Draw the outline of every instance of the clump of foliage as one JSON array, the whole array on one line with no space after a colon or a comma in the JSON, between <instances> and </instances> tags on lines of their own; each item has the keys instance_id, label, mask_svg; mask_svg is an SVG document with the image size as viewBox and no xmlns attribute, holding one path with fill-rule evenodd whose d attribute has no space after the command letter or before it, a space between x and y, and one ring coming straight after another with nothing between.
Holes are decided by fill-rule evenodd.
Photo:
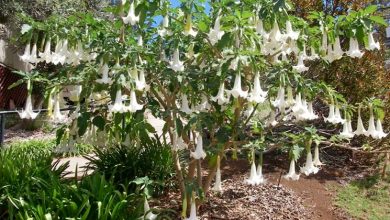
<instances>
[{"instance_id":1,"label":"clump of foliage","mask_svg":"<svg viewBox=\"0 0 390 220\"><path fill-rule=\"evenodd\" d=\"M35 148L30 146L28 147L18 148L16 147L0 151L0 219L62 219L66 218L87 219L134 219L143 215L143 208L141 205L144 198L142 191L137 193L128 193L124 190L119 191L114 184L112 180L108 180L102 175L98 173L85 177L80 181L73 179L64 179L65 171L68 164L64 164L59 167L57 162L53 164L53 157L51 153L44 148Z\"/></svg>"},{"instance_id":2,"label":"clump of foliage","mask_svg":"<svg viewBox=\"0 0 390 220\"><path fill-rule=\"evenodd\" d=\"M97 172L104 174L108 179L112 179L117 186L122 185L126 185L135 179L145 177L147 177L162 184L169 184L174 174L173 159L170 146L164 144L157 138L151 138L151 139L143 141L138 145L134 142L101 149L96 147L93 152L93 156L87 157L90 161L90 167Z\"/></svg>"}]
</instances>

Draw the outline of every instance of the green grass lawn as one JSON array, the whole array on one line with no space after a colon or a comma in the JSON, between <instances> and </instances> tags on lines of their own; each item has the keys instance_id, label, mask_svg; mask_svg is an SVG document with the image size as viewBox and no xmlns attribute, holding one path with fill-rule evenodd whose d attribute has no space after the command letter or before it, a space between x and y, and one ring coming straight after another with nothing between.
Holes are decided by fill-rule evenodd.
<instances>
[{"instance_id":1,"label":"green grass lawn","mask_svg":"<svg viewBox=\"0 0 390 220\"><path fill-rule=\"evenodd\" d=\"M373 176L362 180L353 181L346 186L339 189L336 199L336 205L337 205L345 210L352 216L360 219L381 220L386 220L390 219L390 179L383 181L380 180L379 176Z\"/></svg>"}]
</instances>

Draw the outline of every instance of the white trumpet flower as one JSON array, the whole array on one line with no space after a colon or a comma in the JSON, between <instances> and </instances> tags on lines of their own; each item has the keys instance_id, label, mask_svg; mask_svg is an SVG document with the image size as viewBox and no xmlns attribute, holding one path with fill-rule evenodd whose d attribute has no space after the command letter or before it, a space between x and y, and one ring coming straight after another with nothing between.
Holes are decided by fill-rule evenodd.
<instances>
[{"instance_id":1,"label":"white trumpet flower","mask_svg":"<svg viewBox=\"0 0 390 220\"><path fill-rule=\"evenodd\" d=\"M27 97L25 105L25 109L20 112L18 110L18 113L21 119L31 119L33 120L38 116L39 112L35 113L33 110L32 102L32 98L30 92Z\"/></svg>"},{"instance_id":2,"label":"white trumpet flower","mask_svg":"<svg viewBox=\"0 0 390 220\"><path fill-rule=\"evenodd\" d=\"M143 107L143 105L138 104L135 92L133 89L130 93L130 105L126 107L127 110L131 112L135 112L142 109Z\"/></svg>"},{"instance_id":3,"label":"white trumpet flower","mask_svg":"<svg viewBox=\"0 0 390 220\"><path fill-rule=\"evenodd\" d=\"M340 43L340 39L338 35L335 39L335 41L333 45L333 55L335 60L341 59L344 53L344 52L341 47Z\"/></svg>"},{"instance_id":4,"label":"white trumpet flower","mask_svg":"<svg viewBox=\"0 0 390 220\"><path fill-rule=\"evenodd\" d=\"M51 120L56 123L61 123L65 121L66 120L66 116L61 114L60 105L60 96L61 95L57 94L55 99L54 102L54 106L53 113L51 117Z\"/></svg>"},{"instance_id":5,"label":"white trumpet flower","mask_svg":"<svg viewBox=\"0 0 390 220\"><path fill-rule=\"evenodd\" d=\"M177 47L173 55L172 60L168 63L170 63L170 68L176 72L180 72L184 71L184 66L182 61L180 61L179 53L179 49Z\"/></svg>"},{"instance_id":6,"label":"white trumpet flower","mask_svg":"<svg viewBox=\"0 0 390 220\"><path fill-rule=\"evenodd\" d=\"M152 213L150 210L150 207L148 202L146 198L145 197L144 206L144 214L145 218L143 219L148 220L153 220L157 218L157 215Z\"/></svg>"},{"instance_id":7,"label":"white trumpet flower","mask_svg":"<svg viewBox=\"0 0 390 220\"><path fill-rule=\"evenodd\" d=\"M183 33L186 36L190 35L194 37L196 37L197 33L198 32L193 30L192 21L192 16L193 15L189 14L187 16L185 27Z\"/></svg>"},{"instance_id":8,"label":"white trumpet flower","mask_svg":"<svg viewBox=\"0 0 390 220\"><path fill-rule=\"evenodd\" d=\"M301 53L300 56L298 58L298 62L296 66L293 66L293 69L300 73L307 71L309 68L304 65L304 57Z\"/></svg>"},{"instance_id":9,"label":"white trumpet flower","mask_svg":"<svg viewBox=\"0 0 390 220\"><path fill-rule=\"evenodd\" d=\"M34 44L31 51L29 62L34 63L34 64L38 62L39 62L39 60L37 56L37 46L38 45Z\"/></svg>"},{"instance_id":10,"label":"white trumpet flower","mask_svg":"<svg viewBox=\"0 0 390 220\"><path fill-rule=\"evenodd\" d=\"M112 80L109 76L109 68L107 64L104 64L101 69L102 77L101 79L97 79L96 81L97 83L106 84L112 84Z\"/></svg>"},{"instance_id":11,"label":"white trumpet flower","mask_svg":"<svg viewBox=\"0 0 390 220\"><path fill-rule=\"evenodd\" d=\"M80 95L82 90L82 86L80 85L76 85L70 92L69 99L74 102L76 102L80 101Z\"/></svg>"},{"instance_id":12,"label":"white trumpet flower","mask_svg":"<svg viewBox=\"0 0 390 220\"><path fill-rule=\"evenodd\" d=\"M289 168L289 172L285 175L284 174L283 178L289 180L295 180L293 181L299 180L300 174L297 174L295 168L295 160L293 159L292 158L290 164Z\"/></svg>"},{"instance_id":13,"label":"white trumpet flower","mask_svg":"<svg viewBox=\"0 0 390 220\"><path fill-rule=\"evenodd\" d=\"M294 98L293 95L292 87L290 86L288 86L287 89L287 99L285 103L286 107L290 107L294 105L296 103Z\"/></svg>"},{"instance_id":14,"label":"white trumpet flower","mask_svg":"<svg viewBox=\"0 0 390 220\"><path fill-rule=\"evenodd\" d=\"M303 113L305 109L303 105L301 97L301 93L297 93L299 94L296 94L295 102L291 109L294 113L295 114L299 114Z\"/></svg>"},{"instance_id":15,"label":"white trumpet flower","mask_svg":"<svg viewBox=\"0 0 390 220\"><path fill-rule=\"evenodd\" d=\"M343 129L341 133L340 134L341 137L348 139L353 138L354 134L352 130L351 131L348 125L349 121L348 119L343 125Z\"/></svg>"},{"instance_id":16,"label":"white trumpet flower","mask_svg":"<svg viewBox=\"0 0 390 220\"><path fill-rule=\"evenodd\" d=\"M244 111L244 115L247 117L251 117L250 116L255 109L254 108L254 107L252 103L248 103L248 108Z\"/></svg>"},{"instance_id":17,"label":"white trumpet flower","mask_svg":"<svg viewBox=\"0 0 390 220\"><path fill-rule=\"evenodd\" d=\"M210 104L209 104L207 96L203 95L202 96L201 102L196 106L196 108L197 110L202 112L206 111L210 109Z\"/></svg>"},{"instance_id":18,"label":"white trumpet flower","mask_svg":"<svg viewBox=\"0 0 390 220\"><path fill-rule=\"evenodd\" d=\"M23 55L19 56L22 61L25 62L29 62L31 57L31 48L30 43L28 43L25 48Z\"/></svg>"},{"instance_id":19,"label":"white trumpet flower","mask_svg":"<svg viewBox=\"0 0 390 220\"><path fill-rule=\"evenodd\" d=\"M187 96L188 95L182 94L181 99L182 103L181 104L180 112L181 111L187 114L191 114L193 112L190 108L189 106L189 102Z\"/></svg>"},{"instance_id":20,"label":"white trumpet flower","mask_svg":"<svg viewBox=\"0 0 390 220\"><path fill-rule=\"evenodd\" d=\"M253 160L251 167L250 174L249 178L245 180L245 183L249 185L257 185L261 184L264 179L262 180L257 174L255 162Z\"/></svg>"},{"instance_id":21,"label":"white trumpet flower","mask_svg":"<svg viewBox=\"0 0 390 220\"><path fill-rule=\"evenodd\" d=\"M276 115L275 111L271 111L271 113L268 120L267 121L267 126L276 126L278 123L278 121L276 121Z\"/></svg>"},{"instance_id":22,"label":"white trumpet flower","mask_svg":"<svg viewBox=\"0 0 390 220\"><path fill-rule=\"evenodd\" d=\"M257 167L257 172L256 172L261 184L266 182L266 180L263 175L262 170L262 165L259 163Z\"/></svg>"},{"instance_id":23,"label":"white trumpet flower","mask_svg":"<svg viewBox=\"0 0 390 220\"><path fill-rule=\"evenodd\" d=\"M43 53L39 53L39 55L40 59L46 62L46 63L50 63L52 59L51 44L51 40L52 39L48 38L45 43L45 48Z\"/></svg>"},{"instance_id":24,"label":"white trumpet flower","mask_svg":"<svg viewBox=\"0 0 390 220\"><path fill-rule=\"evenodd\" d=\"M262 36L264 40L268 40L269 39L269 35L264 29L263 25L263 21L261 20L257 20L256 23L256 32Z\"/></svg>"},{"instance_id":25,"label":"white trumpet flower","mask_svg":"<svg viewBox=\"0 0 390 220\"><path fill-rule=\"evenodd\" d=\"M335 120L335 115L334 106L335 105L331 104L329 106L329 113L327 118L324 117L324 121L327 122L329 122L333 124Z\"/></svg>"},{"instance_id":26,"label":"white trumpet flower","mask_svg":"<svg viewBox=\"0 0 390 220\"><path fill-rule=\"evenodd\" d=\"M367 135L367 131L366 130L364 127L361 117L360 113L360 109L359 107L358 114L357 128L356 131L353 133L356 135Z\"/></svg>"},{"instance_id":27,"label":"white trumpet flower","mask_svg":"<svg viewBox=\"0 0 390 220\"><path fill-rule=\"evenodd\" d=\"M297 40L299 36L300 32L301 31L293 31L291 22L288 19L286 22L286 32L285 37L288 38L292 39L293 40Z\"/></svg>"},{"instance_id":28,"label":"white trumpet flower","mask_svg":"<svg viewBox=\"0 0 390 220\"><path fill-rule=\"evenodd\" d=\"M241 87L241 77L240 73L237 73L235 77L234 85L232 90L229 91L231 95L235 98L242 97L242 98L246 98L248 95L248 91L243 91Z\"/></svg>"},{"instance_id":29,"label":"white trumpet flower","mask_svg":"<svg viewBox=\"0 0 390 220\"><path fill-rule=\"evenodd\" d=\"M220 164L219 157L217 163L217 168L215 178L215 182L213 187L212 190L218 192L222 192L223 190L221 180L221 173Z\"/></svg>"},{"instance_id":30,"label":"white trumpet flower","mask_svg":"<svg viewBox=\"0 0 390 220\"><path fill-rule=\"evenodd\" d=\"M113 105L109 105L108 107L110 112L116 112L120 113L127 112L127 108L126 107L123 103L122 97L122 93L121 89L118 89L116 93L115 101Z\"/></svg>"},{"instance_id":31,"label":"white trumpet flower","mask_svg":"<svg viewBox=\"0 0 390 220\"><path fill-rule=\"evenodd\" d=\"M341 123L343 123L341 124L345 123L345 120L341 118L341 115L340 110L338 106L335 107L334 117L335 121L334 119L334 124Z\"/></svg>"},{"instance_id":32,"label":"white trumpet flower","mask_svg":"<svg viewBox=\"0 0 390 220\"><path fill-rule=\"evenodd\" d=\"M220 30L220 16L218 16L215 21L214 28L211 28L209 34L208 32L208 37L210 41L211 44L214 45L221 39L225 32Z\"/></svg>"},{"instance_id":33,"label":"white trumpet flower","mask_svg":"<svg viewBox=\"0 0 390 220\"><path fill-rule=\"evenodd\" d=\"M134 1L130 4L130 8L127 16L126 17L122 17L122 19L125 24L129 24L134 25L139 22L139 14L137 17L135 14L135 10Z\"/></svg>"},{"instance_id":34,"label":"white trumpet flower","mask_svg":"<svg viewBox=\"0 0 390 220\"><path fill-rule=\"evenodd\" d=\"M306 174L304 175L309 176L311 174L316 174L319 170L319 168L315 167L312 160L312 156L311 152L307 152L306 161L305 166L300 168L300 172Z\"/></svg>"},{"instance_id":35,"label":"white trumpet flower","mask_svg":"<svg viewBox=\"0 0 390 220\"><path fill-rule=\"evenodd\" d=\"M191 204L190 217L188 218L185 219L187 220L198 220L197 214L196 211L196 205L195 200L193 197L191 200Z\"/></svg>"},{"instance_id":36,"label":"white trumpet flower","mask_svg":"<svg viewBox=\"0 0 390 220\"><path fill-rule=\"evenodd\" d=\"M218 93L215 97L211 97L211 100L218 103L219 105L223 105L229 102L229 96L227 97L225 97L225 91L224 82L222 82L219 88Z\"/></svg>"},{"instance_id":37,"label":"white trumpet flower","mask_svg":"<svg viewBox=\"0 0 390 220\"><path fill-rule=\"evenodd\" d=\"M309 120L313 120L318 118L318 115L316 115L313 108L313 104L312 102L308 102L308 114L307 119Z\"/></svg>"},{"instance_id":38,"label":"white trumpet flower","mask_svg":"<svg viewBox=\"0 0 390 220\"><path fill-rule=\"evenodd\" d=\"M376 128L376 134L378 139L380 139L385 137L389 134L385 133L384 132L382 126L381 120L379 119L377 119Z\"/></svg>"},{"instance_id":39,"label":"white trumpet flower","mask_svg":"<svg viewBox=\"0 0 390 220\"><path fill-rule=\"evenodd\" d=\"M373 35L373 32L371 32L370 34L369 32L368 39L368 45L367 49L370 50L375 50L375 49L379 50L380 48L380 44L379 40L378 42L375 42Z\"/></svg>"},{"instance_id":40,"label":"white trumpet flower","mask_svg":"<svg viewBox=\"0 0 390 220\"><path fill-rule=\"evenodd\" d=\"M206 157L206 153L203 149L203 143L202 136L200 133L197 138L197 145L195 151L190 153L191 157L193 157L193 158L198 160L200 159L204 159Z\"/></svg>"},{"instance_id":41,"label":"white trumpet flower","mask_svg":"<svg viewBox=\"0 0 390 220\"><path fill-rule=\"evenodd\" d=\"M137 45L141 47L143 46L143 39L141 35L139 37L138 35Z\"/></svg>"},{"instance_id":42,"label":"white trumpet flower","mask_svg":"<svg viewBox=\"0 0 390 220\"><path fill-rule=\"evenodd\" d=\"M311 51L309 59L312 60L318 59L319 57L319 55L318 55L313 47L311 47L310 51Z\"/></svg>"},{"instance_id":43,"label":"white trumpet flower","mask_svg":"<svg viewBox=\"0 0 390 220\"><path fill-rule=\"evenodd\" d=\"M349 49L349 51L347 51L347 55L353 58L361 58L363 55L365 53L360 51L358 42L356 38L350 38Z\"/></svg>"},{"instance_id":44,"label":"white trumpet flower","mask_svg":"<svg viewBox=\"0 0 390 220\"><path fill-rule=\"evenodd\" d=\"M314 157L313 164L318 167L324 165L320 160L319 153L319 147L317 143L315 146L314 153Z\"/></svg>"},{"instance_id":45,"label":"white trumpet flower","mask_svg":"<svg viewBox=\"0 0 390 220\"><path fill-rule=\"evenodd\" d=\"M273 106L277 108L279 108L280 111L284 111L285 105L285 90L283 86L281 85L280 84L278 91L277 97L272 103Z\"/></svg>"},{"instance_id":46,"label":"white trumpet flower","mask_svg":"<svg viewBox=\"0 0 390 220\"><path fill-rule=\"evenodd\" d=\"M163 19L162 26L163 27L159 30L158 31L158 35L161 35L159 36L164 37L168 35L168 36L172 35L172 33L169 29L168 31L169 23L169 16L167 15L165 15Z\"/></svg>"},{"instance_id":47,"label":"white trumpet flower","mask_svg":"<svg viewBox=\"0 0 390 220\"><path fill-rule=\"evenodd\" d=\"M260 78L259 73L256 73L255 77L254 78L254 85L253 89L249 95L248 97L248 101L258 103L263 103L266 99L268 93L267 91L263 91L260 84Z\"/></svg>"},{"instance_id":48,"label":"white trumpet flower","mask_svg":"<svg viewBox=\"0 0 390 220\"><path fill-rule=\"evenodd\" d=\"M283 36L280 31L277 21L275 20L273 27L270 32L269 35L269 40L272 42L276 42L274 41L278 42L282 41L282 38Z\"/></svg>"},{"instance_id":49,"label":"white trumpet flower","mask_svg":"<svg viewBox=\"0 0 390 220\"><path fill-rule=\"evenodd\" d=\"M146 83L144 70L141 70L139 74L139 79L137 83L136 81L136 87L138 91L141 91L145 89L145 87L147 91L148 89L148 85Z\"/></svg>"}]
</instances>

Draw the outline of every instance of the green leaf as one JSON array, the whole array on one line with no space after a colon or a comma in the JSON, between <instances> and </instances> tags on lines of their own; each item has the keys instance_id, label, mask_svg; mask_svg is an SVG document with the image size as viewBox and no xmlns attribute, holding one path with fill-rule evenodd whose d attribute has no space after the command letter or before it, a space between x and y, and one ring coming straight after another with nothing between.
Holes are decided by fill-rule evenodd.
<instances>
[{"instance_id":1,"label":"green leaf","mask_svg":"<svg viewBox=\"0 0 390 220\"><path fill-rule=\"evenodd\" d=\"M200 31L205 32L207 31L208 27L206 23L202 21L201 20L198 24L198 27Z\"/></svg>"},{"instance_id":2,"label":"green leaf","mask_svg":"<svg viewBox=\"0 0 390 220\"><path fill-rule=\"evenodd\" d=\"M78 132L79 136L85 135L84 134L86 131L88 127L88 121L90 118L90 114L89 112L85 112L81 114L80 117L77 118L77 125L79 129Z\"/></svg>"},{"instance_id":3,"label":"green leaf","mask_svg":"<svg viewBox=\"0 0 390 220\"><path fill-rule=\"evenodd\" d=\"M104 130L105 122L105 121L103 117L99 115L99 116L94 117L94 119L92 121L93 125L97 126L100 131L103 131Z\"/></svg>"},{"instance_id":4,"label":"green leaf","mask_svg":"<svg viewBox=\"0 0 390 220\"><path fill-rule=\"evenodd\" d=\"M364 13L367 14L371 14L375 12L376 10L377 12L377 5L372 5L368 6L368 7L364 9Z\"/></svg>"},{"instance_id":5,"label":"green leaf","mask_svg":"<svg viewBox=\"0 0 390 220\"><path fill-rule=\"evenodd\" d=\"M370 16L369 19L374 22L380 25L387 26L388 26L388 25L384 18L380 16Z\"/></svg>"}]
</instances>

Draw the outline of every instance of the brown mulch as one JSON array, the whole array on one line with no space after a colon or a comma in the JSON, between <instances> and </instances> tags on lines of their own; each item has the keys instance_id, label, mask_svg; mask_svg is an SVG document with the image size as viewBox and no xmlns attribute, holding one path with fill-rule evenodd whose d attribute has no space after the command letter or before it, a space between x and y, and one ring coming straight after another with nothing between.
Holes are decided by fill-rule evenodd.
<instances>
[{"instance_id":1,"label":"brown mulch","mask_svg":"<svg viewBox=\"0 0 390 220\"><path fill-rule=\"evenodd\" d=\"M245 175L236 175L222 182L224 190L221 194L216 193L210 194L209 200L203 205L201 207L199 211L201 214L202 219L237 219L235 220L254 219L310 219L311 211L304 206L304 202L301 197L300 197L290 189L270 183L268 183L256 186L251 186L244 183L244 180L248 177Z\"/></svg>"},{"instance_id":2,"label":"brown mulch","mask_svg":"<svg viewBox=\"0 0 390 220\"><path fill-rule=\"evenodd\" d=\"M50 133L44 132L40 130L36 130L30 131L18 129L6 129L5 132L4 139L4 143L9 143L21 141L35 140L50 139L55 137L55 133Z\"/></svg>"}]
</instances>

